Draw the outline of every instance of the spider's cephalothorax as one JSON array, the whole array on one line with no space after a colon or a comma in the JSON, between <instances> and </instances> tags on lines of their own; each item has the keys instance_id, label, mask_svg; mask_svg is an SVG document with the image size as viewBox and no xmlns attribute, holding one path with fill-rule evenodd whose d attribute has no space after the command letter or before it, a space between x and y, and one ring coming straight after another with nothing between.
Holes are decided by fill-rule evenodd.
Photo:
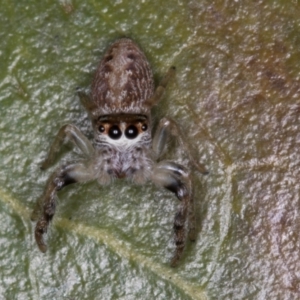
<instances>
[{"instance_id":1,"label":"spider's cephalothorax","mask_svg":"<svg viewBox=\"0 0 300 300\"><path fill-rule=\"evenodd\" d=\"M191 179L187 168L170 161L158 161L166 146L166 141L170 135L177 138L189 157L191 165L196 167L202 173L207 173L204 167L195 160L190 154L189 148L177 124L169 118L164 118L159 122L157 130L152 138L151 133L152 128L150 110L160 99L169 80L175 72L175 68L171 67L159 86L154 90L153 76L148 62L144 54L132 40L123 38L112 44L106 52L97 70L92 84L90 97L80 92L79 95L90 116L94 132L94 141L93 145L74 125L68 124L62 127L58 133L43 164L42 169L48 168L53 162L63 143L68 140L75 144L87 158L73 163L67 163L57 169L49 179L45 190L32 215L32 220L37 220L35 232L35 238L39 248L44 253L47 249L43 236L47 231L50 222L54 216L56 204L56 193L65 186L72 183L96 180L101 184L108 184L115 178L127 178L138 184L144 183L148 180L173 192L181 202L179 209L175 216L174 227L176 250L171 262L172 266L176 265L183 252L187 234L191 240L195 239L195 226Z\"/></svg>"}]
</instances>

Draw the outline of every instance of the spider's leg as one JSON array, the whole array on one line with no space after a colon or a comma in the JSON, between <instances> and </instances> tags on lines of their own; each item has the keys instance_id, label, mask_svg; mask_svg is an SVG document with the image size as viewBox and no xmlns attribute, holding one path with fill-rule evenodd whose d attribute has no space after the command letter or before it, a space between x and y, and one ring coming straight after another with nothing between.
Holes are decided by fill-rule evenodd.
<instances>
[{"instance_id":1,"label":"spider's leg","mask_svg":"<svg viewBox=\"0 0 300 300\"><path fill-rule=\"evenodd\" d=\"M61 127L54 140L51 146L47 157L42 164L41 169L46 169L51 166L55 159L63 144L69 141L79 148L87 157L92 156L94 149L91 143L81 132L77 127L71 124L67 124Z\"/></svg>"},{"instance_id":2,"label":"spider's leg","mask_svg":"<svg viewBox=\"0 0 300 300\"><path fill-rule=\"evenodd\" d=\"M174 229L176 249L171 262L171 266L176 266L177 263L182 255L185 246L186 240L186 223L188 223L189 236L194 239L195 231L195 223L193 202L192 189L192 185L190 177L187 169L180 165L176 163L167 161L159 162L153 169L152 181L158 185L166 188L174 193L181 202L178 210L175 216L174 223Z\"/></svg>"},{"instance_id":3,"label":"spider's leg","mask_svg":"<svg viewBox=\"0 0 300 300\"><path fill-rule=\"evenodd\" d=\"M204 165L200 163L196 160L192 154L192 150L193 150L189 144L186 140L180 128L177 123L173 120L169 118L165 117L165 118L161 119L153 139L153 150L157 158L161 156L165 149L167 144L166 141L171 136L175 137L179 142L180 146L188 156L191 166L196 168L200 173L204 174L208 174L208 172L204 166Z\"/></svg>"},{"instance_id":4,"label":"spider's leg","mask_svg":"<svg viewBox=\"0 0 300 300\"><path fill-rule=\"evenodd\" d=\"M147 100L146 105L149 105L147 106L151 107L157 104L162 97L163 94L167 85L171 78L175 75L176 70L177 69L173 66L169 68L169 69L165 76L163 77L158 86L155 90L154 94L151 98Z\"/></svg>"},{"instance_id":5,"label":"spider's leg","mask_svg":"<svg viewBox=\"0 0 300 300\"><path fill-rule=\"evenodd\" d=\"M90 181L96 178L95 172L91 163L88 164L84 162L72 163L68 164L64 166L58 168L50 177L46 186L44 193L38 201L34 210L31 217L32 221L37 221L35 229L35 238L40 251L46 252L47 248L46 244L43 238L43 236L47 231L49 224L53 217L55 212L56 206L56 196L57 192L66 186L73 183Z\"/></svg>"}]
</instances>

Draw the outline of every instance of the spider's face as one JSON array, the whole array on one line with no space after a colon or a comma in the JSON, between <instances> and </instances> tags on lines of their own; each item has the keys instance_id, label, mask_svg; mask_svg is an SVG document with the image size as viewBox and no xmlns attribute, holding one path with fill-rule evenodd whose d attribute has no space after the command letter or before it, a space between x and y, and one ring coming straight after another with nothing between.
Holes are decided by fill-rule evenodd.
<instances>
[{"instance_id":1,"label":"spider's face","mask_svg":"<svg viewBox=\"0 0 300 300\"><path fill-rule=\"evenodd\" d=\"M95 140L103 143L112 145L120 149L126 149L138 144L141 142L143 143L147 141L150 142L151 138L149 119L145 115L133 114L117 114L115 115L108 115L99 117L95 124L94 128Z\"/></svg>"}]
</instances>

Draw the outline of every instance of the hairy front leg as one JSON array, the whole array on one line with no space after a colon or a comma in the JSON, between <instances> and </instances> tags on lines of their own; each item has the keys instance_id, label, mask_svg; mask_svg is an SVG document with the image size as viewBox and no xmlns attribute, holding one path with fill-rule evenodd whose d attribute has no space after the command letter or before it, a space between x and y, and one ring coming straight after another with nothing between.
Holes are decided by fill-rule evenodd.
<instances>
[{"instance_id":1,"label":"hairy front leg","mask_svg":"<svg viewBox=\"0 0 300 300\"><path fill-rule=\"evenodd\" d=\"M153 172L152 181L158 185L164 187L169 190L173 192L181 202L178 210L175 216L173 229L174 228L175 241L176 249L172 259L171 260L171 266L176 266L179 260L182 255L185 245L186 241L186 225L188 226L189 236L193 241L195 238L195 225L194 210L192 191L192 186L188 171L182 166L176 163L165 161L161 162L154 167Z\"/></svg>"},{"instance_id":2,"label":"hairy front leg","mask_svg":"<svg viewBox=\"0 0 300 300\"><path fill-rule=\"evenodd\" d=\"M77 127L71 124L66 124L60 129L56 136L54 141L51 146L47 157L42 164L41 168L46 169L53 164L53 163L63 144L69 141L79 148L87 157L92 155L94 153L94 149L91 143L81 132Z\"/></svg>"},{"instance_id":3,"label":"hairy front leg","mask_svg":"<svg viewBox=\"0 0 300 300\"><path fill-rule=\"evenodd\" d=\"M43 194L37 202L36 206L31 216L31 220L37 222L35 229L35 238L38 246L41 252L46 252L47 248L46 244L43 238L48 229L49 224L53 217L55 212L56 206L56 197L57 192L66 186L73 183L89 181L95 179L96 176L91 164L88 165L84 162L79 162L81 163L69 164L61 167L56 170L50 177L47 184Z\"/></svg>"}]
</instances>

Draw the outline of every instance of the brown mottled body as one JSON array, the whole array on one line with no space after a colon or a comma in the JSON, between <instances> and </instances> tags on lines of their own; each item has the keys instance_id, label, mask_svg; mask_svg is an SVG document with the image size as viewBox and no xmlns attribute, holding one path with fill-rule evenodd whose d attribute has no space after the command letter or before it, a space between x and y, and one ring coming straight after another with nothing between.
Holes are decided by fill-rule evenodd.
<instances>
[{"instance_id":1,"label":"brown mottled body","mask_svg":"<svg viewBox=\"0 0 300 300\"><path fill-rule=\"evenodd\" d=\"M80 92L81 101L90 115L94 132L94 140L93 145L74 125L68 124L62 127L56 137L45 160L42 165L42 170L52 165L64 141L70 141L82 151L86 158L75 162L70 162L56 169L49 179L45 190L32 215L32 220L37 220L35 232L35 238L39 248L43 253L48 249L43 237L55 213L57 192L67 185L72 183L96 180L102 185L112 183L114 179L126 178L137 184L142 184L149 180L173 192L181 202L178 211L175 216L174 227L176 249L170 264L174 267L182 255L187 236L194 241L195 233L192 187L189 169L171 161L158 161L166 147L169 136L176 137L189 157L191 164L203 173L207 173L204 167L195 160L190 153L190 148L177 124L172 119L162 118L152 139L151 132L151 107L159 101L168 82L176 70L172 66L155 91L152 71L144 54L132 40L123 38L110 45L98 67L92 84L90 97Z\"/></svg>"},{"instance_id":2,"label":"brown mottled body","mask_svg":"<svg viewBox=\"0 0 300 300\"><path fill-rule=\"evenodd\" d=\"M144 54L132 40L123 38L119 40L110 46L106 52L97 69L92 85L91 98L95 102L98 114L136 113L150 115L150 105L146 105L146 101L153 97L154 91L154 85L152 72L149 64Z\"/></svg>"}]
</instances>

